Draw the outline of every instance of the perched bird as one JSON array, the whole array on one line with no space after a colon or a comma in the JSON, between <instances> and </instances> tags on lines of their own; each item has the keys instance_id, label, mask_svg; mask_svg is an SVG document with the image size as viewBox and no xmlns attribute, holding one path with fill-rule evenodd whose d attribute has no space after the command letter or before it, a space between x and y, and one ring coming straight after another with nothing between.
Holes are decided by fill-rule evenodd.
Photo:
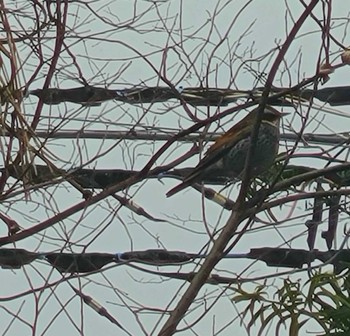
<instances>
[{"instance_id":1,"label":"perched bird","mask_svg":"<svg viewBox=\"0 0 350 336\"><path fill-rule=\"evenodd\" d=\"M225 177L229 180L236 180L242 178L246 160L250 145L251 136L259 111L257 107L244 118L219 138L215 142L207 151L203 158L188 176L184 178L183 182L172 189L167 194L167 198L191 185L206 179L210 175ZM278 152L280 132L279 127L280 120L284 113L281 113L268 105L264 110L254 151L251 158L251 177L257 176L272 165Z\"/></svg>"}]
</instances>

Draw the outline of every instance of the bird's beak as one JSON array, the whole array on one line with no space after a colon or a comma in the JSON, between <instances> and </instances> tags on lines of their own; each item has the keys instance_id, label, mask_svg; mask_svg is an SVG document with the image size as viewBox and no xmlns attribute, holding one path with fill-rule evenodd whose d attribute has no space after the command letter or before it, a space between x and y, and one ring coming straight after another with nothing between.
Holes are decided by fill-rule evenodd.
<instances>
[{"instance_id":1,"label":"bird's beak","mask_svg":"<svg viewBox=\"0 0 350 336\"><path fill-rule=\"evenodd\" d=\"M264 108L269 110L273 113L278 116L283 117L286 115L291 114L286 112L281 112L273 107L268 105Z\"/></svg>"},{"instance_id":2,"label":"bird's beak","mask_svg":"<svg viewBox=\"0 0 350 336\"><path fill-rule=\"evenodd\" d=\"M290 114L289 112L280 112L281 117L282 117L286 116Z\"/></svg>"}]
</instances>

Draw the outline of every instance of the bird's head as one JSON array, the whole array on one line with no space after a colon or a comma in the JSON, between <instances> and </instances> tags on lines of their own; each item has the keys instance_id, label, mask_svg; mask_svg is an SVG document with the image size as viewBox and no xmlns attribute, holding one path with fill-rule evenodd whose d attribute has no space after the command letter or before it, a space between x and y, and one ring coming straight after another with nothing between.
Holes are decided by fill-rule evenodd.
<instances>
[{"instance_id":1,"label":"bird's head","mask_svg":"<svg viewBox=\"0 0 350 336\"><path fill-rule=\"evenodd\" d=\"M262 121L273 123L273 124L277 124L283 116L287 115L289 113L280 112L274 108L270 106L266 106L263 112ZM259 106L258 108L254 109L246 118L251 120L251 121L256 119L260 111Z\"/></svg>"}]
</instances>

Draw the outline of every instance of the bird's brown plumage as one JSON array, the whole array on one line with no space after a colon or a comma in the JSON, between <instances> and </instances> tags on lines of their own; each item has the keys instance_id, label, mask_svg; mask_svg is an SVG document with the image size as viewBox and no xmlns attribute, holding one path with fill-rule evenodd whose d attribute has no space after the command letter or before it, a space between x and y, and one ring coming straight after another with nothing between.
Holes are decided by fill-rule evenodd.
<instances>
[{"instance_id":1,"label":"bird's brown plumage","mask_svg":"<svg viewBox=\"0 0 350 336\"><path fill-rule=\"evenodd\" d=\"M201 181L201 177L206 174L211 172L215 173L219 171L227 175L228 179L236 178L240 178L241 169L235 169L235 166L243 169L245 162L237 162L236 165L234 160L235 156L240 157L246 155L249 147L251 134L259 112L258 107L216 140L214 144L208 149L204 157L189 175L184 179L182 183L170 190L166 195L169 197L194 183ZM258 142L265 146L262 136L267 135L266 147L267 151L266 155L270 155L267 160L263 160L260 152L261 167L254 167L254 159L253 161L253 176L259 174L261 170L266 169L265 165L269 166L270 161L273 161L277 153L279 134L279 121L283 114L271 107L266 107L263 113L261 124L259 130ZM231 162L226 157L233 157L233 162ZM268 143L268 141L277 143ZM259 149L266 149L264 147Z\"/></svg>"}]
</instances>

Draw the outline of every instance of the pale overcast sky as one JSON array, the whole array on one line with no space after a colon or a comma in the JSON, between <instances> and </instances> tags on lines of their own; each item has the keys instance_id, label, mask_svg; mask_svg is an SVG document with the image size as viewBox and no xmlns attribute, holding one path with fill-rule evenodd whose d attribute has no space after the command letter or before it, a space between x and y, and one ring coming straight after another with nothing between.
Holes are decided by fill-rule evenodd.
<instances>
[{"instance_id":1,"label":"pale overcast sky","mask_svg":"<svg viewBox=\"0 0 350 336\"><path fill-rule=\"evenodd\" d=\"M202 1L197 0L175 1L99 1L69 3L65 42L70 53L62 52L50 87L65 88L79 86L79 70L90 84L119 90L139 85L164 86L155 69L167 77L173 85L187 87L205 86L248 90L264 84L256 78L262 73L268 73L277 54L271 49L279 49L304 8L299 1ZM63 250L67 252L118 252L159 248L195 253L204 250L210 239L208 234L223 226L230 214L211 201L202 200L200 193L190 188L167 200L165 193L179 181L163 179L146 181L130 187L128 195L156 218L164 218L167 222L155 222L136 215L110 197L68 218L44 232L16 243L16 247L42 252ZM3 335L111 335L124 335L123 331L82 303L67 282L31 294L31 290L62 279L61 275L44 261L36 261L20 270L1 270L2 281L0 318ZM99 302L133 335L156 335L168 317L162 310L173 308L188 285L184 282L155 276L122 265L91 275L68 281ZM38 129L46 129L54 125L63 129L78 129L127 130L138 121L139 129L187 128L193 124L177 101L133 106L111 100L98 107L82 107L70 103L44 107ZM69 139L52 139L46 145L48 158L59 167L69 168L85 165L90 168L141 169L164 142ZM218 297L222 296L197 324L178 335L249 335L237 314L244 306L232 304L233 291L217 286L208 285L203 287L191 312L181 324L180 329L193 323ZM234 252L243 253L256 246L307 248L304 222L305 201L285 208L273 210L274 214L281 222L280 226L264 225L271 221L266 215L259 215L260 222L242 237ZM17 221L24 228L28 228L80 202L82 195L66 183L11 198L2 203L1 211ZM309 17L292 44L276 76L274 85L287 87L315 74L317 60L326 56L321 49L321 34L314 20ZM254 278L264 274L274 274L277 270L262 263L243 260L224 260L218 265L215 273L225 276L241 275L245 278ZM313 122L307 125L306 132L331 133L349 130L350 119L312 108ZM331 32L345 46L350 45L348 30L349 7L346 1L333 2ZM38 57L28 46L17 42L19 63L24 65L20 71L20 86L24 87L38 65ZM162 165L182 155L191 148L191 144L179 144L171 147L156 163ZM325 86L349 85L350 68L345 67L334 72ZM52 57L56 33L53 29L43 35L43 50L45 57ZM38 102L37 97L29 96L22 105L22 112L30 121ZM284 120L284 132L299 131L301 119L292 114ZM34 17L32 3L15 1L4 4ZM226 108L188 107L202 119ZM50 64L48 60L29 89L42 88ZM199 270L194 263L181 267L162 267L157 270L170 272ZM241 113L220 121L221 131L227 129L245 114ZM331 62L339 63L340 48L331 42L330 50ZM33 30L35 20L27 18L21 23ZM199 161L196 155L181 166L193 166ZM13 29L20 29L20 24L8 13ZM315 246L322 250L327 249L324 240L318 239ZM323 7L319 4L314 13L321 21ZM238 185L226 191L234 199ZM320 165L325 163L298 160L301 164ZM244 287L252 291L259 282L251 282ZM299 150L304 153L320 150L312 147ZM336 109L348 114L348 107L341 106ZM7 236L5 225L0 228L1 236ZM5 154L8 142L3 139L2 146ZM286 143L281 143L281 151L286 150ZM296 273L293 278L301 278L303 273ZM73 64L73 54L80 70ZM219 130L216 123L209 130ZM49 6L55 14L55 3ZM155 270L153 266L141 266ZM250 335L256 335L256 328Z\"/></svg>"}]
</instances>

